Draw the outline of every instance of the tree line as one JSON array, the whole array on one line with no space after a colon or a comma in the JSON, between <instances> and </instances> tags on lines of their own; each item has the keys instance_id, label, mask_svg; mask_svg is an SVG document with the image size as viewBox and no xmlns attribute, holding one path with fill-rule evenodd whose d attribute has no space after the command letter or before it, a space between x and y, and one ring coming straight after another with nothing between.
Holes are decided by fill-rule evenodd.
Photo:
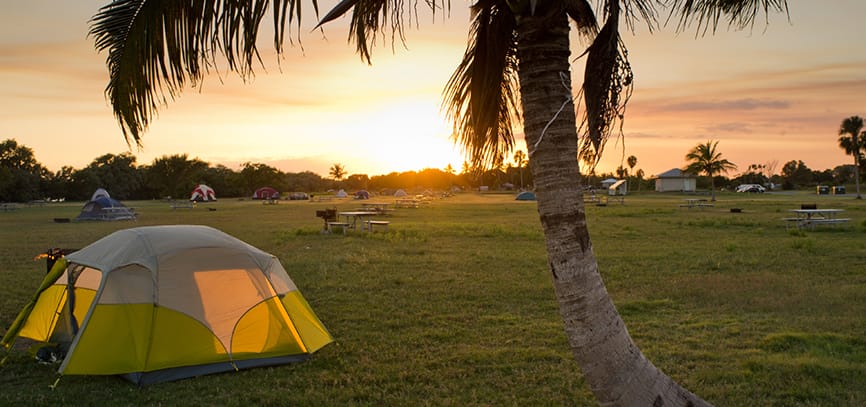
<instances>
[{"instance_id":1,"label":"tree line","mask_svg":"<svg viewBox=\"0 0 866 407\"><path fill-rule=\"evenodd\" d=\"M171 198L186 199L196 185L203 183L209 185L222 197L250 197L256 189L268 185L282 192L319 193L342 188L350 192L363 189L375 192L402 189L409 191L468 189L486 184L493 188L530 186L532 179L524 167L507 166L479 171L466 164L459 174L449 166L444 169L426 169L418 171L395 172L384 175L353 174L346 176L342 165L336 165L341 170L327 178L310 171L284 172L266 164L249 162L242 164L239 170L209 163L185 154L167 155L155 159L150 164L140 165L132 153L106 154L98 157L85 167L78 169L66 165L56 172L50 171L38 161L32 149L11 139L0 142L0 202L25 202L50 199L87 200L97 188L105 188L114 198L138 200Z\"/></svg>"}]
</instances>

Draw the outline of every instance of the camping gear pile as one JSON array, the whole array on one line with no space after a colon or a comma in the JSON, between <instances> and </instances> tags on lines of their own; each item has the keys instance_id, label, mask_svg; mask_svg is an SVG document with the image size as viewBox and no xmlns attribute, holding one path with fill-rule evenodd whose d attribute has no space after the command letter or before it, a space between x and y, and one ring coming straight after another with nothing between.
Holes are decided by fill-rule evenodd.
<instances>
[{"instance_id":1,"label":"camping gear pile","mask_svg":"<svg viewBox=\"0 0 866 407\"><path fill-rule=\"evenodd\" d=\"M120 230L57 260L33 298L15 320L0 343L8 349L19 335L53 346L45 353L62 361L58 373L76 375L120 375L137 384L155 383L220 372L301 361L333 340L276 257L222 232L207 226L173 225L142 227Z\"/></svg>"}]
</instances>

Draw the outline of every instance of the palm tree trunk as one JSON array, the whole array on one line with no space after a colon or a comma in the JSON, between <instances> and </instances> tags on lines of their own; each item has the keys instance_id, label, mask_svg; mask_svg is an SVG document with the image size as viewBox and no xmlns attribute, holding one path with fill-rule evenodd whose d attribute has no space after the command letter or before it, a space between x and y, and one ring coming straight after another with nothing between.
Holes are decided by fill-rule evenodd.
<instances>
[{"instance_id":1,"label":"palm tree trunk","mask_svg":"<svg viewBox=\"0 0 866 407\"><path fill-rule=\"evenodd\" d=\"M860 150L854 151L854 184L857 191L857 199L864 199L860 195L860 160L857 156L860 154Z\"/></svg>"},{"instance_id":2,"label":"palm tree trunk","mask_svg":"<svg viewBox=\"0 0 866 407\"><path fill-rule=\"evenodd\" d=\"M709 175L711 183L711 201L715 202L716 200L715 191L714 178L712 173L709 174Z\"/></svg>"},{"instance_id":3,"label":"palm tree trunk","mask_svg":"<svg viewBox=\"0 0 866 407\"><path fill-rule=\"evenodd\" d=\"M685 406L708 405L705 401L680 386L654 366L635 345L607 292L598 270L587 226L584 205L580 191L581 177L577 160L577 137L573 103L568 101L559 114L560 107L571 95L569 56L569 27L564 13L557 9L544 18L545 11L536 10L536 15L519 19L517 27L519 72L524 119L524 130L529 153L529 166L534 176L539 214L546 240L549 266L569 345L587 383L602 405L642 406ZM561 4L555 2L541 4Z\"/></svg>"}]
</instances>

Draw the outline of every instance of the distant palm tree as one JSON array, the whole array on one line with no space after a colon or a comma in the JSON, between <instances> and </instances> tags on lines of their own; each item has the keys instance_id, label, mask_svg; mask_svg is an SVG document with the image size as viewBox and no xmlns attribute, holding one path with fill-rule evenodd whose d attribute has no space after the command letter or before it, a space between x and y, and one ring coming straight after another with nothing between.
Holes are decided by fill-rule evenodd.
<instances>
[{"instance_id":1,"label":"distant palm tree","mask_svg":"<svg viewBox=\"0 0 866 407\"><path fill-rule=\"evenodd\" d=\"M524 186L523 171L523 167L526 162L526 154L521 150L515 150L513 158L515 164L518 168L520 176L520 189L523 190Z\"/></svg>"},{"instance_id":2,"label":"distant palm tree","mask_svg":"<svg viewBox=\"0 0 866 407\"><path fill-rule=\"evenodd\" d=\"M513 123L521 118L537 198L539 215L548 249L548 264L570 347L587 383L600 403L626 405L702 405L707 403L671 380L645 358L635 345L602 282L587 226L578 156L590 164L590 173L608 138L616 130L632 88L632 77L620 31L620 19L630 28L640 19L655 30L660 9L669 5L682 30L695 20L699 28L715 27L723 19L736 28L750 27L758 13L787 10L786 0L603 0L594 9L589 0L474 0L470 38L462 61L446 86L444 107L454 125L455 140L462 144L475 169L484 169L514 147ZM187 83L200 84L217 55L224 55L228 68L248 78L259 56L256 46L259 24L267 13L268 0L191 0L183 1L115 0L95 15L91 31L99 50L108 50L110 78L106 93L126 138L137 142L166 96L176 97ZM320 22L326 23L351 11L350 34L359 55L369 63L373 44L384 35L403 40L406 17L417 16L414 2L374 0L342 0ZM582 135L579 139L571 76L570 19L587 45L582 94ZM280 53L288 25L297 24L300 32L301 0L273 0L274 46ZM431 0L424 2L436 12L450 8L449 0Z\"/></svg>"},{"instance_id":3,"label":"distant palm tree","mask_svg":"<svg viewBox=\"0 0 866 407\"><path fill-rule=\"evenodd\" d=\"M737 168L736 165L727 160L722 158L720 153L716 150L718 142L707 141L705 144L699 144L692 149L685 157L687 161L691 161L684 171L696 174L704 173L710 178L711 186L712 201L716 201L714 181L714 175L726 172Z\"/></svg>"},{"instance_id":4,"label":"distant palm tree","mask_svg":"<svg viewBox=\"0 0 866 407\"><path fill-rule=\"evenodd\" d=\"M633 175L633 171L635 166L637 163L637 157L633 155L630 155L627 159L627 164L629 168L629 170L628 175L632 175ZM627 182L626 181L627 190L629 189L628 184L628 176L626 178Z\"/></svg>"},{"instance_id":5,"label":"distant palm tree","mask_svg":"<svg viewBox=\"0 0 866 407\"><path fill-rule=\"evenodd\" d=\"M845 150L846 154L854 156L854 168L856 191L856 199L862 199L860 192L860 181L859 176L861 169L860 167L863 159L863 150L866 150L866 131L862 131L864 126L863 119L858 116L853 116L843 120L839 130L840 137L838 141L841 148Z\"/></svg>"},{"instance_id":6,"label":"distant palm tree","mask_svg":"<svg viewBox=\"0 0 866 407\"><path fill-rule=\"evenodd\" d=\"M329 171L329 175L336 181L340 181L346 176L346 172L344 167L342 164L336 163L330 167Z\"/></svg>"}]
</instances>

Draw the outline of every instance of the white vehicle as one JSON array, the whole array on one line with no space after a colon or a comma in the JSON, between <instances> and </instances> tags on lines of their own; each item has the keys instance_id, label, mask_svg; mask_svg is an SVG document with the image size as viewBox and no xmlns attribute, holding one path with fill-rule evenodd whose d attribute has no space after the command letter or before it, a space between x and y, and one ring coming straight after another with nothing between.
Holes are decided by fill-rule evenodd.
<instances>
[{"instance_id":1,"label":"white vehicle","mask_svg":"<svg viewBox=\"0 0 866 407\"><path fill-rule=\"evenodd\" d=\"M766 191L766 190L767 189L760 185L756 184L742 184L737 187L736 192L743 192L762 193Z\"/></svg>"}]
</instances>

